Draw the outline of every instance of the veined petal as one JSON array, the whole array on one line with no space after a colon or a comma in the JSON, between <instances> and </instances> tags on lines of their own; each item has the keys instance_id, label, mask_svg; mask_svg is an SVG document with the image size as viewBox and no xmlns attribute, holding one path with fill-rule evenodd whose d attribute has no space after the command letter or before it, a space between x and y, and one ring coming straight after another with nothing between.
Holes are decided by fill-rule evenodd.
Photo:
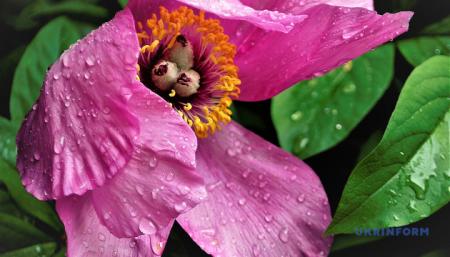
<instances>
[{"instance_id":1,"label":"veined petal","mask_svg":"<svg viewBox=\"0 0 450 257\"><path fill-rule=\"evenodd\" d=\"M155 1L143 0L130 0L129 7L136 15L140 20L144 17L148 17L152 14L151 12L155 13L159 6L163 6L169 9L180 4L185 4L218 16L223 19L229 19L233 20L246 21L258 27L268 30L284 32L289 32L295 24L302 21L307 17L304 15L299 15L267 10L256 10L242 3L238 0L173 0L163 1L159 0ZM142 9L151 13L143 14Z\"/></svg>"},{"instance_id":2,"label":"veined petal","mask_svg":"<svg viewBox=\"0 0 450 257\"><path fill-rule=\"evenodd\" d=\"M266 31L259 29L248 30L243 32L229 31L229 35L233 35L232 41L238 45L238 52L236 58L236 63L239 68L239 76L242 82L240 100L247 101L255 101L267 99L279 93L283 90L303 80L319 76L343 64L384 43L393 39L402 33L408 30L408 25L412 12L402 12L395 14L379 15L375 12L361 8L350 8L325 5L317 5L301 13L308 15L307 19L297 26L288 34Z\"/></svg>"},{"instance_id":3,"label":"veined petal","mask_svg":"<svg viewBox=\"0 0 450 257\"><path fill-rule=\"evenodd\" d=\"M162 230L152 236L148 235L131 238L118 238L111 234L106 227L101 224L93 207L91 199L91 193L89 192L82 196L71 196L63 198L57 201L56 206L59 215L65 226L67 238L67 257L155 257L161 255L172 226L172 223Z\"/></svg>"},{"instance_id":4,"label":"veined petal","mask_svg":"<svg viewBox=\"0 0 450 257\"><path fill-rule=\"evenodd\" d=\"M139 49L135 31L133 16L128 9L118 13L114 19L107 23L67 50L48 72L41 94L23 124L17 136L18 154L17 164L24 184L27 190L39 199L57 199L70 194L81 194L103 184L126 165L133 151L132 139L140 132L137 117L127 108L128 100L124 94L129 88L136 75L135 66Z\"/></svg>"},{"instance_id":5,"label":"veined petal","mask_svg":"<svg viewBox=\"0 0 450 257\"><path fill-rule=\"evenodd\" d=\"M192 130L162 98L143 87L136 87L130 100L133 110L140 119L140 124L144 129L135 143L136 147L131 159L122 172L118 174L101 187L93 190L92 195L94 206L102 223L117 237L133 237L144 234L152 234L164 228L178 215L187 211L207 197L203 180L195 170L195 153L197 146L196 138ZM163 151L154 151L163 148L168 149Z\"/></svg>"},{"instance_id":6,"label":"veined petal","mask_svg":"<svg viewBox=\"0 0 450 257\"><path fill-rule=\"evenodd\" d=\"M332 239L321 236L330 221L330 210L326 195L319 179L309 167L303 162L234 123L231 123L221 131L209 138L199 141L199 149L197 154L198 166L197 170L203 174L208 185L208 199L190 211L180 216L177 220L193 239L207 252L215 256L327 256Z\"/></svg>"}]
</instances>

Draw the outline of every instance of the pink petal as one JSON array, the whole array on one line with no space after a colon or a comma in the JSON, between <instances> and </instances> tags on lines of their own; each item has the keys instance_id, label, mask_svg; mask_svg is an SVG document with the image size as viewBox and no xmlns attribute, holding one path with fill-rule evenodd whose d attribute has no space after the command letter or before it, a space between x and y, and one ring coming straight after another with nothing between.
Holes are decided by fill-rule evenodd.
<instances>
[{"instance_id":1,"label":"pink petal","mask_svg":"<svg viewBox=\"0 0 450 257\"><path fill-rule=\"evenodd\" d=\"M196 242L207 252L215 256L327 256L332 239L321 236L330 221L330 210L326 195L319 179L306 164L236 124L231 122L223 131L199 142L198 161L198 171L202 173L208 185L208 199L190 211L180 216L177 220Z\"/></svg>"},{"instance_id":2,"label":"pink petal","mask_svg":"<svg viewBox=\"0 0 450 257\"><path fill-rule=\"evenodd\" d=\"M387 14L380 16L375 12L360 8L347 8L324 5L319 5L302 12L309 17L287 34L275 32L269 32L259 29L249 30L242 26L243 32L235 32L232 39L238 46L238 52L235 61L239 68L239 75L242 82L240 100L253 101L268 99L300 81L321 75L330 70L337 67L394 38L407 30L409 21L412 15L411 11L394 14Z\"/></svg>"},{"instance_id":3,"label":"pink petal","mask_svg":"<svg viewBox=\"0 0 450 257\"><path fill-rule=\"evenodd\" d=\"M177 2L214 14L224 19L229 19L233 20L246 21L258 27L269 30L285 32L289 32L296 23L303 21L307 17L304 15L297 15L284 13L276 11L262 10L256 10L242 3L238 0L176 0L164 1L158 0L154 1L144 0L130 0L129 7L136 15L137 19L141 20L145 17L150 17L151 13L155 12L159 13L159 5L163 6L169 9L179 5Z\"/></svg>"},{"instance_id":4,"label":"pink petal","mask_svg":"<svg viewBox=\"0 0 450 257\"><path fill-rule=\"evenodd\" d=\"M117 237L133 237L144 234L152 234L159 230L164 228L178 215L187 211L207 197L203 180L195 170L195 153L197 145L194 133L179 116L175 113L171 107L155 94L146 94L147 89L138 87L130 100L137 115L141 120L141 126L146 128L136 143L137 147L130 161L123 171L110 180L102 187L95 189L92 193L94 206L103 224ZM154 151L163 147L167 147L166 151Z\"/></svg>"},{"instance_id":5,"label":"pink petal","mask_svg":"<svg viewBox=\"0 0 450 257\"><path fill-rule=\"evenodd\" d=\"M73 46L53 65L48 73L40 96L25 120L17 137L18 151L18 167L27 190L39 199L55 199L72 194L81 194L102 184L120 170L130 160L133 149L132 138L139 133L138 119L127 107L127 99L123 93L129 88L131 81L135 80L136 72L135 67L136 55L139 50L138 43L135 33L133 17L127 9L116 15L114 19L101 27Z\"/></svg>"},{"instance_id":6,"label":"pink petal","mask_svg":"<svg viewBox=\"0 0 450 257\"><path fill-rule=\"evenodd\" d=\"M111 234L106 227L101 224L93 207L90 192L80 197L78 196L65 197L57 201L56 207L59 215L65 226L68 247L67 252L67 257L152 257L161 255L171 228L172 224L162 230L157 234L151 236L147 235L134 238L118 238Z\"/></svg>"},{"instance_id":7,"label":"pink petal","mask_svg":"<svg viewBox=\"0 0 450 257\"><path fill-rule=\"evenodd\" d=\"M347 7L357 7L364 8L369 10L373 10L374 8L373 0L316 0L296 1L292 1L287 0L283 1L277 1L276 5L272 5L272 9L279 11L296 14L301 13L310 8L318 5L325 4L334 6Z\"/></svg>"}]
</instances>

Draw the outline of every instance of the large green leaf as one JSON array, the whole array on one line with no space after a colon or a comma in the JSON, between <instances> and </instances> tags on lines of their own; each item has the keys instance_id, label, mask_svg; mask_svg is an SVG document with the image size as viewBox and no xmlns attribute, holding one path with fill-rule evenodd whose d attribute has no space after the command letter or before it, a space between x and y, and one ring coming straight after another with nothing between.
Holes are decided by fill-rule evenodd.
<instances>
[{"instance_id":1,"label":"large green leaf","mask_svg":"<svg viewBox=\"0 0 450 257\"><path fill-rule=\"evenodd\" d=\"M406 82L385 133L380 143L353 171L346 185L340 202L332 223L327 232L332 234L341 233L351 233L358 228L380 228L406 225L424 218L430 215L450 201L450 57L438 56L429 60L415 69Z\"/></svg>"},{"instance_id":2,"label":"large green leaf","mask_svg":"<svg viewBox=\"0 0 450 257\"><path fill-rule=\"evenodd\" d=\"M64 17L60 17L52 21L42 28L27 48L19 63L14 76L11 96L10 109L12 119L17 122L20 122L31 107L33 103L37 98L39 91L44 80L45 73L48 68L68 46L84 35L88 31L93 28L85 24L75 23Z\"/></svg>"},{"instance_id":3,"label":"large green leaf","mask_svg":"<svg viewBox=\"0 0 450 257\"><path fill-rule=\"evenodd\" d=\"M66 14L74 15L78 15L96 17L106 17L108 13L106 9L95 4L90 1L82 0L67 0L61 1L41 0L37 0L23 8L19 15L15 20L14 27L19 30L28 29L35 27L39 25L39 19L46 17L53 17Z\"/></svg>"},{"instance_id":4,"label":"large green leaf","mask_svg":"<svg viewBox=\"0 0 450 257\"><path fill-rule=\"evenodd\" d=\"M12 197L19 207L23 210L54 228L55 230L60 231L62 227L55 212L48 203L38 200L25 191L24 187L22 186L20 178L18 172L4 160L0 158L0 181L4 183Z\"/></svg>"},{"instance_id":5,"label":"large green leaf","mask_svg":"<svg viewBox=\"0 0 450 257\"><path fill-rule=\"evenodd\" d=\"M450 55L450 36L423 36L421 37L413 38L399 41L398 46L399 50L409 63L414 66L418 66L419 65L429 58L436 55Z\"/></svg>"},{"instance_id":6,"label":"large green leaf","mask_svg":"<svg viewBox=\"0 0 450 257\"><path fill-rule=\"evenodd\" d=\"M323 151L335 145L344 139L369 111L383 94L389 85L393 75L394 49L392 45L387 45L368 53L343 67L335 70L325 76L301 83L291 88L274 98L272 105L272 118L275 125L280 143L283 148L302 158L306 158Z\"/></svg>"},{"instance_id":7,"label":"large green leaf","mask_svg":"<svg viewBox=\"0 0 450 257\"><path fill-rule=\"evenodd\" d=\"M30 246L20 249L0 254L0 257L48 257L53 255L51 254L54 254L57 247L56 243L50 242L48 243L38 244Z\"/></svg>"},{"instance_id":8,"label":"large green leaf","mask_svg":"<svg viewBox=\"0 0 450 257\"><path fill-rule=\"evenodd\" d=\"M419 65L429 58L435 55L450 55L450 15L444 19L436 23L429 26L419 33L421 36L414 38L402 40L397 43L399 49L403 56L406 58L408 62L414 66L418 66Z\"/></svg>"},{"instance_id":9,"label":"large green leaf","mask_svg":"<svg viewBox=\"0 0 450 257\"><path fill-rule=\"evenodd\" d=\"M36 228L31 224L13 216L4 213L0 213L0 253L21 248L38 243L46 242L50 242L52 238Z\"/></svg>"}]
</instances>

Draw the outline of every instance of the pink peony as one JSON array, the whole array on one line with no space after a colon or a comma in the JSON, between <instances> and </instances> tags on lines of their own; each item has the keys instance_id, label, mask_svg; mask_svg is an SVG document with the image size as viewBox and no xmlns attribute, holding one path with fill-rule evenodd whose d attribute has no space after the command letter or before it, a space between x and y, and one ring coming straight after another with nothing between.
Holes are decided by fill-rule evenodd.
<instances>
[{"instance_id":1,"label":"pink peony","mask_svg":"<svg viewBox=\"0 0 450 257\"><path fill-rule=\"evenodd\" d=\"M254 101L268 99L297 82L322 74L405 32L412 14L408 12L380 15L372 11L372 0L307 0L303 1L209 0L150 1L131 0L127 7L108 22L67 50L48 72L41 94L23 124L17 138L18 150L18 166L26 189L40 200L56 200L57 210L66 228L69 257L106 256L160 256L175 219L205 251L215 256L324 256L328 254L332 239L321 236L330 221L330 209L326 195L319 179L305 163L231 121L231 100Z\"/></svg>"}]
</instances>

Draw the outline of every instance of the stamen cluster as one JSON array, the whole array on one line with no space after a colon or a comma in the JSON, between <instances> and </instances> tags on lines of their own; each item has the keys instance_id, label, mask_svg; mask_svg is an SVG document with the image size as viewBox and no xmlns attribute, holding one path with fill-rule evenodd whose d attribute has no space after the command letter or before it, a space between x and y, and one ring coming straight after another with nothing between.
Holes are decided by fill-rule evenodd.
<instances>
[{"instance_id":1,"label":"stamen cluster","mask_svg":"<svg viewBox=\"0 0 450 257\"><path fill-rule=\"evenodd\" d=\"M233 99L238 98L240 81L237 74L238 70L234 62L236 49L234 45L228 42L229 38L224 33L219 21L215 19L206 19L203 11L198 16L190 9L186 7L181 7L171 12L161 6L159 16L155 14L143 24L138 22L137 27L139 40L141 47L141 52L138 65L138 78L148 87L164 98L194 130L197 136L203 138L215 132L221 125L230 122L232 113L229 108Z\"/></svg>"}]
</instances>

